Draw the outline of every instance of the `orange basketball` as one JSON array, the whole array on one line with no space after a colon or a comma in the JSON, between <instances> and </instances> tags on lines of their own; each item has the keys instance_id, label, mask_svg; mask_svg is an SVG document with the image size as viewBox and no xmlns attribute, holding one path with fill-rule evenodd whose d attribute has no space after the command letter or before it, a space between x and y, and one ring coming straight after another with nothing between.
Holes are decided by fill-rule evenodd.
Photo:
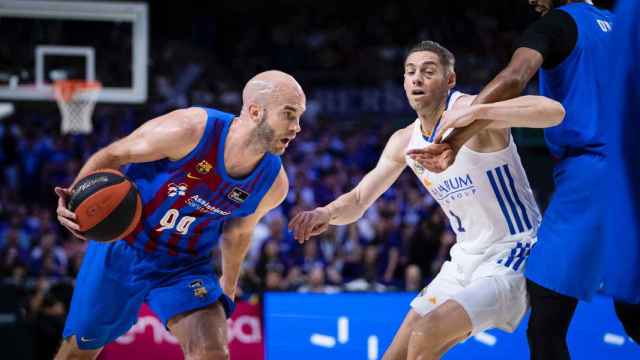
<instances>
[{"instance_id":1,"label":"orange basketball","mask_svg":"<svg viewBox=\"0 0 640 360\"><path fill-rule=\"evenodd\" d=\"M80 230L88 239L103 242L111 241L125 237L134 229L140 220L142 208L141 198L135 184L126 178L121 172L110 169L102 169L91 173L76 183L72 190L72 194L67 207L76 214L76 221L80 227Z\"/></svg>"}]
</instances>

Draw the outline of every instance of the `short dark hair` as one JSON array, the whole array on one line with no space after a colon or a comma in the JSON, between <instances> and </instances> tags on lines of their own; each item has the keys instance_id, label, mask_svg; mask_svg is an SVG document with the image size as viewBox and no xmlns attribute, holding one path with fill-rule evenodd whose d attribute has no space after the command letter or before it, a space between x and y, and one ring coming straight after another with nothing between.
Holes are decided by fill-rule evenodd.
<instances>
[{"instance_id":1,"label":"short dark hair","mask_svg":"<svg viewBox=\"0 0 640 360\"><path fill-rule=\"evenodd\" d=\"M415 45L409 49L405 58L405 62L408 57L413 53L417 52L426 51L432 52L436 54L444 68L448 70L449 72L453 72L455 67L455 58L453 54L447 49L435 41L425 40Z\"/></svg>"}]
</instances>

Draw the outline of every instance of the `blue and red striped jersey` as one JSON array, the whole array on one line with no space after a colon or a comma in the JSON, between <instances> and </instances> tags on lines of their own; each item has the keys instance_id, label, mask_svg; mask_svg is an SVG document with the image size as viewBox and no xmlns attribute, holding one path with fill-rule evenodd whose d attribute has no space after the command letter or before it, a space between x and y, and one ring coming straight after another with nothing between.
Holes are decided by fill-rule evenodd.
<instances>
[{"instance_id":1,"label":"blue and red striped jersey","mask_svg":"<svg viewBox=\"0 0 640 360\"><path fill-rule=\"evenodd\" d=\"M128 164L124 171L127 177L136 184L141 196L143 205L141 221L132 233L125 238L128 243L149 252L165 252L172 256L179 255L208 256L220 237L223 222L233 218L246 216L253 213L279 173L281 166L280 157L267 152L254 170L243 179L233 178L227 174L224 164L224 147L227 134L235 115L212 109L205 108L208 115L205 130L197 146L185 158L175 161L166 158L150 162Z\"/></svg>"}]
</instances>

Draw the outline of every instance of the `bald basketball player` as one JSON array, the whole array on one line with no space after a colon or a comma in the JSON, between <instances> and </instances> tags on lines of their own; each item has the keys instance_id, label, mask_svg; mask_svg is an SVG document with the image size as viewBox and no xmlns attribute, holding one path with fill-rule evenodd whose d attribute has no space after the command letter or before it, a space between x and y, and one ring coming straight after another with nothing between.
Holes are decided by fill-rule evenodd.
<instances>
[{"instance_id":1,"label":"bald basketball player","mask_svg":"<svg viewBox=\"0 0 640 360\"><path fill-rule=\"evenodd\" d=\"M135 230L125 238L109 243L90 241L77 281L63 335L64 340L55 359L94 359L105 345L126 332L136 321L141 303L146 302L179 341L186 359L229 359L226 318L232 313L240 267L247 251L254 228L262 216L282 202L288 191L288 180L279 157L300 130L300 118L305 109L306 99L303 90L292 76L278 71L267 71L257 75L248 82L243 91L243 105L239 116L207 108L192 108L177 110L149 121L126 137L113 143L94 154L81 169L76 181L91 172L101 168L121 169L137 186L143 201L142 220ZM65 207L70 194L69 189L55 188L59 201L57 212L60 223L80 237L74 214ZM214 273L211 256L212 247L221 244L223 275L219 280Z\"/></svg>"}]
</instances>

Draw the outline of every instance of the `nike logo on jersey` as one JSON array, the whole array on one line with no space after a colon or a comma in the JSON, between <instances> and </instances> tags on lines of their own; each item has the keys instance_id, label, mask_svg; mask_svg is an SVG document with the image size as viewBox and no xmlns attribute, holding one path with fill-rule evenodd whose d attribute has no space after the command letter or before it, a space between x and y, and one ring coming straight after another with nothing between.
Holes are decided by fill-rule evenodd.
<instances>
[{"instance_id":1,"label":"nike logo on jersey","mask_svg":"<svg viewBox=\"0 0 640 360\"><path fill-rule=\"evenodd\" d=\"M96 340L96 338L87 338L83 336L80 338L81 342L91 342Z\"/></svg>"},{"instance_id":2,"label":"nike logo on jersey","mask_svg":"<svg viewBox=\"0 0 640 360\"><path fill-rule=\"evenodd\" d=\"M191 174L189 171L187 174L187 178L195 180L201 180L201 178L191 175Z\"/></svg>"}]
</instances>

